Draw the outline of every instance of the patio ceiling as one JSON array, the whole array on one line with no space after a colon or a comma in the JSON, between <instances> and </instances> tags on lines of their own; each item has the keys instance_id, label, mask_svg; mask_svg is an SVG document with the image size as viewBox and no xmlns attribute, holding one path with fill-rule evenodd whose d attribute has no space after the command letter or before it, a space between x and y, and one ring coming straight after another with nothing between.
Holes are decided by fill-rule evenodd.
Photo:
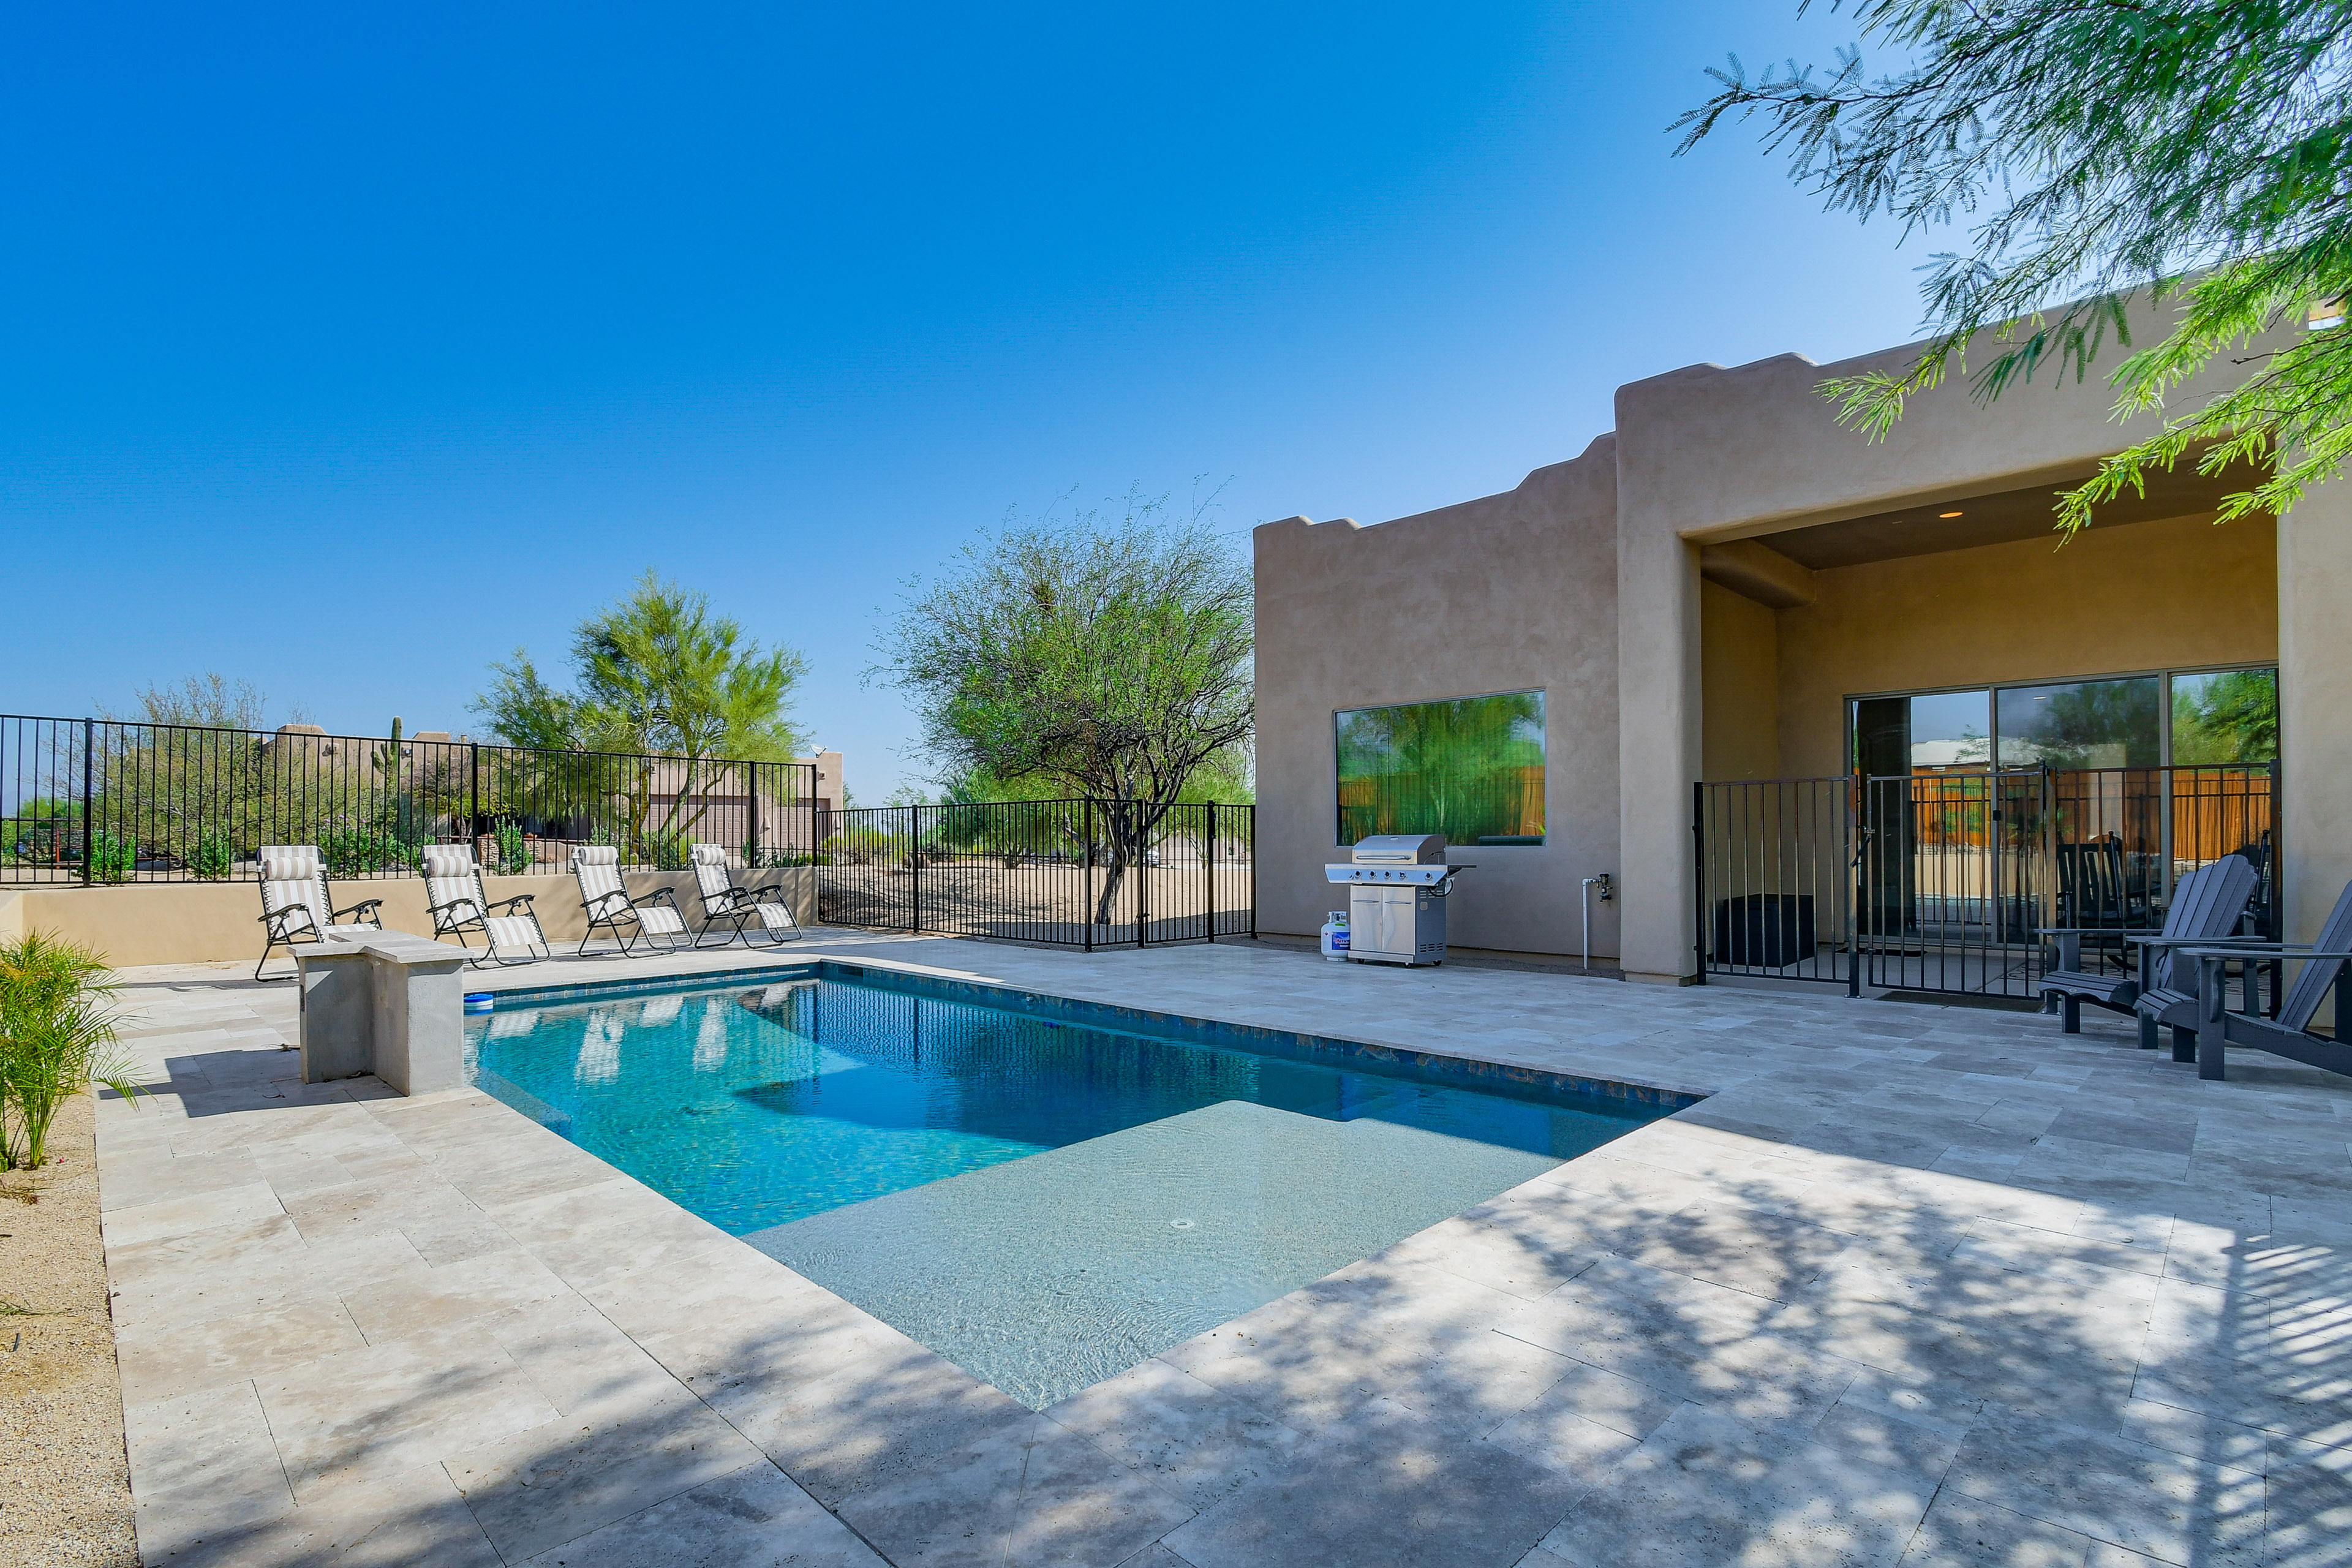
<instances>
[{"instance_id":1,"label":"patio ceiling","mask_svg":"<svg viewBox=\"0 0 2352 1568\"><path fill-rule=\"evenodd\" d=\"M1754 541L1810 569L1821 570L2047 536L2053 526L2055 494L2079 481L2079 478L1991 493L1925 500L1898 510L1806 526L1759 537ZM2092 526L2100 529L2214 512L2221 496L2253 483L2251 467L2240 465L2219 478L2199 475L2185 463L2172 473L2152 476L2144 497L2126 496L2098 510Z\"/></svg>"}]
</instances>

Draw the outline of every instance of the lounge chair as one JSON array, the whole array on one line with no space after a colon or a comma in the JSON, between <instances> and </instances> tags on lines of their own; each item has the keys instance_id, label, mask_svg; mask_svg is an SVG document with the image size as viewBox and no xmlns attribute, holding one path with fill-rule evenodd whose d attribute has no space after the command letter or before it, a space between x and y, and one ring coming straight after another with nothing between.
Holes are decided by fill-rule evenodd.
<instances>
[{"instance_id":1,"label":"lounge chair","mask_svg":"<svg viewBox=\"0 0 2352 1568\"><path fill-rule=\"evenodd\" d=\"M339 910L332 906L322 854L316 846L265 846L258 850L261 897L266 937L265 950L253 978L263 980L262 968L278 945L291 949L299 942L321 942L328 928L337 924L383 929L378 911L383 900L372 898Z\"/></svg>"},{"instance_id":2,"label":"lounge chair","mask_svg":"<svg viewBox=\"0 0 2352 1568\"><path fill-rule=\"evenodd\" d=\"M2352 988L2343 984L2347 958L2352 960L2352 883L2347 885L2312 944L2265 944L2251 951L2242 945L2197 947L2182 951L2200 966L2194 998L2198 1026L2184 1043L2181 1031L2175 1031L2175 1060L2195 1059L2200 1080L2225 1079L2225 1045L2248 1046L2330 1072L2352 1076L2352 1046L2343 1037L2352 1018ZM2226 1010L2226 964L2260 958L2304 965L2272 1020L2254 1012L2232 1013ZM2337 992L2333 1036L2314 1033L2311 1024L2332 985Z\"/></svg>"},{"instance_id":3,"label":"lounge chair","mask_svg":"<svg viewBox=\"0 0 2352 1568\"><path fill-rule=\"evenodd\" d=\"M533 908L534 895L523 894L493 904L488 900L472 847L467 845L427 845L422 852L427 903L436 938L453 936L469 950L468 933L482 933L488 952L471 961L477 967L486 959L502 965L526 963L552 956Z\"/></svg>"},{"instance_id":4,"label":"lounge chair","mask_svg":"<svg viewBox=\"0 0 2352 1568\"><path fill-rule=\"evenodd\" d=\"M2129 1016L2141 992L2158 984L2157 956L2188 943L2210 944L2233 933L2259 884L2259 875L2249 862L2233 853L2189 873L2178 880L2161 932L2126 932L2109 928L2040 928L2037 934L2058 939L2059 966L2042 976L2040 986L2045 1011L2055 1002L2063 1015L2063 1032L2080 1033L2081 1005L2085 1002ZM2136 942L2141 952L2137 975L2087 973L2081 967L2081 939L2085 934ZM2168 980L2186 981L2194 970L2189 961L2180 960L2168 965Z\"/></svg>"},{"instance_id":5,"label":"lounge chair","mask_svg":"<svg viewBox=\"0 0 2352 1568\"><path fill-rule=\"evenodd\" d=\"M675 951L688 937L688 926L671 889L665 887L634 899L628 892L620 870L617 848L608 846L580 846L572 852L572 863L587 918L587 930L581 943L580 956L587 956L587 944L600 926L608 931L620 944L623 954L629 953L640 937L651 946L658 942L664 951Z\"/></svg>"},{"instance_id":6,"label":"lounge chair","mask_svg":"<svg viewBox=\"0 0 2352 1568\"><path fill-rule=\"evenodd\" d=\"M740 937L750 943L744 927L755 918L776 943L803 935L782 888L772 883L748 887L735 882L721 846L698 845L691 847L690 858L704 914L703 931L696 936L694 946L700 947L705 937L722 921L732 923L721 944Z\"/></svg>"}]
</instances>

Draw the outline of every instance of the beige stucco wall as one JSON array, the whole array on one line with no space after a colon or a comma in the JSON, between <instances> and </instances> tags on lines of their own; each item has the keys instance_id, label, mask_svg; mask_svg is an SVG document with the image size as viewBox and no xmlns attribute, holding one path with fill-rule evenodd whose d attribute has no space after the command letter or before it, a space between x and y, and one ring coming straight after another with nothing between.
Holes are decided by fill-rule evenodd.
<instances>
[{"instance_id":1,"label":"beige stucco wall","mask_svg":"<svg viewBox=\"0 0 2352 1568\"><path fill-rule=\"evenodd\" d=\"M1700 584L1702 621L1703 774L1708 780L1768 779L1782 776L1779 725L1779 635L1775 611L1709 581Z\"/></svg>"},{"instance_id":2,"label":"beige stucco wall","mask_svg":"<svg viewBox=\"0 0 2352 1568\"><path fill-rule=\"evenodd\" d=\"M2280 521L2278 537L2278 600L2281 683L2283 847L2289 939L2310 942L2352 874L2352 478L2344 478L2320 489Z\"/></svg>"},{"instance_id":3,"label":"beige stucco wall","mask_svg":"<svg viewBox=\"0 0 2352 1568\"><path fill-rule=\"evenodd\" d=\"M2200 517L2090 531L2060 548L2034 539L1822 571L1816 603L1779 611L1780 759L1790 775L1823 775L1843 771L1844 702L1849 696L1959 686L2056 679L2172 668L2267 662L2277 658L2275 528L2267 519L2218 526ZM1710 748L1708 776L1721 774ZM1716 724L1710 685L1709 734Z\"/></svg>"},{"instance_id":4,"label":"beige stucco wall","mask_svg":"<svg viewBox=\"0 0 2352 1568\"><path fill-rule=\"evenodd\" d=\"M1578 952L1580 879L1616 868L1617 800L1614 445L1605 437L1577 459L1534 471L1515 490L1372 527L1294 518L1256 530L1258 751L1258 928L1275 933L1311 934L1330 909L1341 907L1321 868L1347 857L1337 846L1334 714L1339 710L1541 688L1547 692L1547 842L1543 847L1463 848L1453 858L1477 862L1449 910L1449 941L1465 947L1555 954ZM1616 952L1613 905L1595 905L1595 957Z\"/></svg>"},{"instance_id":5,"label":"beige stucco wall","mask_svg":"<svg viewBox=\"0 0 2352 1568\"><path fill-rule=\"evenodd\" d=\"M257 959L264 946L257 889L252 882L160 882L91 888L28 889L0 895L0 938L38 929L94 948L116 966ZM525 893L535 894L534 909L551 944L579 943L586 926L576 880L567 876L485 877L485 889L493 901ZM382 898L381 918L386 929L431 936L422 880L405 878L335 882L331 889L340 907ZM632 872L626 879L634 895L670 886L692 929L700 925L700 908L690 872ZM751 881L785 880L799 920L814 921L814 869L803 867L757 872Z\"/></svg>"}]
</instances>

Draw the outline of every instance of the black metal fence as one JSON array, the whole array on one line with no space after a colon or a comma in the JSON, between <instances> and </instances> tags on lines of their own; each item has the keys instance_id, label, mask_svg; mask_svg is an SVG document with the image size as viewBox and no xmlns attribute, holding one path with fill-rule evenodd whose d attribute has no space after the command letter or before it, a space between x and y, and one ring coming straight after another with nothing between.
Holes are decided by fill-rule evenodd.
<instances>
[{"instance_id":1,"label":"black metal fence","mask_svg":"<svg viewBox=\"0 0 2352 1568\"><path fill-rule=\"evenodd\" d=\"M336 879L414 875L425 844L473 842L485 869L510 874L564 871L575 845L614 845L631 868L683 869L693 844L720 844L740 865L778 866L808 863L834 826L816 794L814 764L526 749L443 739L333 736L304 729L257 731L77 719L0 716L0 886L252 879L262 844L317 844Z\"/></svg>"},{"instance_id":2,"label":"black metal fence","mask_svg":"<svg viewBox=\"0 0 2352 1568\"><path fill-rule=\"evenodd\" d=\"M1139 946L1255 934L1255 810L1249 805L1186 803L1155 815L1129 802L1059 800L859 808L841 813L819 847L817 879L820 919L829 923L1015 940L1083 947Z\"/></svg>"},{"instance_id":3,"label":"black metal fence","mask_svg":"<svg viewBox=\"0 0 2352 1568\"><path fill-rule=\"evenodd\" d=\"M1841 777L1699 784L1695 819L1698 868L1701 953L1704 972L1847 982L1851 944L1853 785Z\"/></svg>"},{"instance_id":4,"label":"black metal fence","mask_svg":"<svg viewBox=\"0 0 2352 1568\"><path fill-rule=\"evenodd\" d=\"M2178 877L2231 853L2245 856L2261 876L2245 923L2251 933L2276 939L2279 846L2275 764L2243 766L1946 771L1881 776L1700 784L1696 789L1699 955L1703 973L1757 974L1896 989L2032 998L2056 955L2042 929L2081 928L2081 963L2120 973L2137 961L2122 933L2160 928Z\"/></svg>"}]
</instances>

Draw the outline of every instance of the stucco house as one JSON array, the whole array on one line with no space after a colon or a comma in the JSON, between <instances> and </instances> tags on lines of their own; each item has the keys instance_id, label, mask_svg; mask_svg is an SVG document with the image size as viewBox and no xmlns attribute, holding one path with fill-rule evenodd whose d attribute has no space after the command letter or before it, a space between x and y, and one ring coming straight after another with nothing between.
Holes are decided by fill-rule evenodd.
<instances>
[{"instance_id":1,"label":"stucco house","mask_svg":"<svg viewBox=\"0 0 2352 1568\"><path fill-rule=\"evenodd\" d=\"M1738 956L1738 895L1807 888L1805 945L1827 955L1889 889L1903 905L1884 951L1932 952L1939 920L1977 921L1979 977L2027 922L2050 923L2110 852L2145 913L2191 847L2189 762L2240 763L2193 787L2234 792L2231 821L2203 835L2266 858L2272 923L2306 941L2352 868L2352 478L2321 487L2289 516L2214 524L2216 498L2243 481L2166 475L2062 547L2052 531L2051 497L2154 422L2116 423L2103 383L2041 380L1985 406L1955 384L1918 398L1883 444L1839 427L1817 384L1829 374L1908 368L1915 347L1828 366L1792 353L1734 368L1696 365L1619 388L1614 429L1501 493L1373 526L1294 517L1256 529L1260 930L1310 934L1334 902L1321 871L1361 831L1449 831L1455 860L1475 862L1451 908L1456 946L1549 956L1579 951L1582 879L1608 872L1617 896L1593 910L1591 945L1636 980L1689 984L1716 960ZM2226 690L2273 691L2269 742L2242 754L2215 750L2198 716ZM1971 914L1937 913L1928 888L1944 874L1981 883ZM1818 795L1735 783L1811 779ZM1366 605L1405 605L1370 637ZM1854 844L1871 842L1895 871L1871 872ZM2089 719L2053 728L2050 701ZM1932 793L1968 808L1922 815ZM1942 832L1946 872L1924 858ZM1985 914L2002 897L2022 914Z\"/></svg>"}]
</instances>

